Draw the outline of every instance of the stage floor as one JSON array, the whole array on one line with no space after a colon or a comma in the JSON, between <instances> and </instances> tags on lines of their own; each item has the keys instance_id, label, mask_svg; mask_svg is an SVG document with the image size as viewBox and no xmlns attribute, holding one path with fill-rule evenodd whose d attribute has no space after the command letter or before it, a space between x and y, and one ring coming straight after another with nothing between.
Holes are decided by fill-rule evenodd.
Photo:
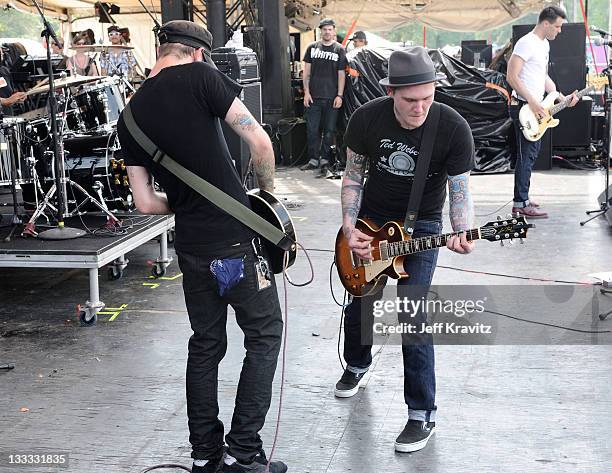
<instances>
[{"instance_id":1,"label":"stage floor","mask_svg":"<svg viewBox=\"0 0 612 473\"><path fill-rule=\"evenodd\" d=\"M330 296L329 269L333 259L331 251L340 220L339 180L314 179L314 174L293 169L278 172L276 193L288 199L301 242L309 249L316 273L314 284L305 288L289 287L288 339L285 396L275 457L286 462L293 473L357 473L572 472L606 473L612 471L612 452L607 446L612 435L612 346L573 345L525 346L436 346L438 429L425 450L412 454L394 454L393 443L408 418L403 398L401 347L389 345L378 347L372 368L358 394L351 399L334 399L333 386L342 373L337 352L340 310ZM0 472L135 473L157 463L179 463L190 466L185 397L185 365L190 331L182 294L180 270L173 263L164 278L152 280L150 264L160 251L152 241L127 254L130 262L122 280L108 281L100 271L100 297L107 303L95 327L80 327L74 308L74 293L87 292L87 271L76 269L44 269L0 268L0 364L14 363L14 371L0 371ZM589 273L612 271L612 230L602 217L581 228L584 211L597 207L596 197L604 187L601 173L557 170L534 173L531 194L552 216L536 223L524 245L500 246L482 241L468 257L441 250L433 283L505 285L520 295L520 286L546 284L533 278L592 283ZM231 315L228 319L228 352L220 366L219 393L221 419L228 427L244 352L241 333ZM509 205L497 212L511 198L512 175L474 176L472 182L478 224L509 212ZM7 462L7 454L56 453L69 455L68 469L11 467ZM269 453L276 424L281 371L276 372L273 401L262 437ZM302 254L290 274L296 282L308 279L308 264ZM507 274L531 279L512 279L481 272ZM334 274L333 291L341 299L340 286ZM510 305L504 312L528 318ZM611 316L600 325L612 331ZM282 298L282 281L277 278Z\"/></svg>"}]
</instances>

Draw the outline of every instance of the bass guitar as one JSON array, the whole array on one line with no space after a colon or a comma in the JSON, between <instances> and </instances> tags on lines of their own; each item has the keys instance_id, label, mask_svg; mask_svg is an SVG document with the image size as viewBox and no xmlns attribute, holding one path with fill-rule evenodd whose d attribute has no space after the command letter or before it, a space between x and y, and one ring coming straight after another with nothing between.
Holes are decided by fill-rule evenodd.
<instances>
[{"instance_id":1,"label":"bass guitar","mask_svg":"<svg viewBox=\"0 0 612 473\"><path fill-rule=\"evenodd\" d=\"M450 233L412 239L406 234L401 223L390 221L380 228L365 219L358 219L355 228L372 237L371 248L372 260L362 259L351 250L341 228L338 233L335 245L335 261L340 279L344 287L351 295L359 297L373 294L384 287L388 277L396 279L406 278L410 276L404 271L404 259L408 255L445 246L448 240L461 232ZM490 222L478 228L466 231L467 240L472 241L480 239L503 243L504 240L524 239L527 235L527 231L535 225L527 223L524 217L518 215Z\"/></svg>"},{"instance_id":2,"label":"bass guitar","mask_svg":"<svg viewBox=\"0 0 612 473\"><path fill-rule=\"evenodd\" d=\"M558 98L560 94L556 91L548 94L541 103L542 108L545 110L546 114L543 118L538 118L528 104L523 105L519 112L519 119L521 126L522 133L526 139L533 142L541 139L547 129L556 127L560 123L558 119L553 118L554 115L569 106L571 101L569 98L557 104L554 103ZM591 79L591 84L575 94L579 99L592 92L603 87L607 82L607 78L603 77L596 77Z\"/></svg>"}]
</instances>

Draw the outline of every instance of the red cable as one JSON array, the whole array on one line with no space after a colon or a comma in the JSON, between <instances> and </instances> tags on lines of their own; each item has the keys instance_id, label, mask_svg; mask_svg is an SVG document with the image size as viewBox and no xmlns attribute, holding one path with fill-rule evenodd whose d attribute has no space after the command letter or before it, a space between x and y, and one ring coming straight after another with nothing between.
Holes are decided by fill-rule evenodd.
<instances>
[{"instance_id":1,"label":"red cable","mask_svg":"<svg viewBox=\"0 0 612 473\"><path fill-rule=\"evenodd\" d=\"M589 44L592 56L596 74L599 74L599 71L597 65L596 57L594 52L593 45L591 40L590 31L588 26L588 22L585 11L584 7L583 0L580 0L580 2L581 10L585 27L585 29L589 42Z\"/></svg>"}]
</instances>

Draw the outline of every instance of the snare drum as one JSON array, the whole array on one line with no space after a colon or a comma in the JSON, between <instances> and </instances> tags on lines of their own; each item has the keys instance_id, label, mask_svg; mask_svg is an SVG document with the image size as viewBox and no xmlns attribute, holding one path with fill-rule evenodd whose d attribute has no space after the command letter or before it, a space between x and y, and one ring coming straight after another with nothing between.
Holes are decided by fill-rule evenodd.
<instances>
[{"instance_id":1,"label":"snare drum","mask_svg":"<svg viewBox=\"0 0 612 473\"><path fill-rule=\"evenodd\" d=\"M115 125L125 105L124 98L119 87L120 81L118 78L108 77L92 85L85 85L80 87L78 92L72 95L77 104L78 115L84 126L85 130L90 131L95 131L106 125Z\"/></svg>"}]
</instances>

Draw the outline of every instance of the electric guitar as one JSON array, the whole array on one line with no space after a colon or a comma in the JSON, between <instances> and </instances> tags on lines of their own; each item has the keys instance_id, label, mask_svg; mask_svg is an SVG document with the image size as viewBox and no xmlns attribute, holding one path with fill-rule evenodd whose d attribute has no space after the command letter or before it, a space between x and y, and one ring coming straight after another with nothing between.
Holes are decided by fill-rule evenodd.
<instances>
[{"instance_id":1,"label":"electric guitar","mask_svg":"<svg viewBox=\"0 0 612 473\"><path fill-rule=\"evenodd\" d=\"M247 193L251 206L252 210L260 216L287 234L293 241L297 241L296 231L290 215L283 203L276 198L272 193L259 189L253 189ZM285 251L264 238L260 238L262 244L266 247L268 258L272 271L276 274L280 273L294 264L297 254L297 245L293 244L289 251Z\"/></svg>"},{"instance_id":2,"label":"electric guitar","mask_svg":"<svg viewBox=\"0 0 612 473\"><path fill-rule=\"evenodd\" d=\"M405 232L401 223L390 221L380 228L365 219L358 219L355 228L374 238L371 243L372 260L363 259L352 252L341 228L337 235L335 247L335 261L340 279L344 287L351 295L359 297L373 294L384 287L388 277L399 279L410 277L405 271L403 265L406 255L426 251L445 246L450 238L462 232L457 232L412 239ZM507 219L500 219L487 223L481 227L466 231L467 241L482 239L501 243L505 240L525 239L529 228L534 228L534 224L529 224L524 217L517 214L516 216L509 215Z\"/></svg>"},{"instance_id":3,"label":"electric guitar","mask_svg":"<svg viewBox=\"0 0 612 473\"><path fill-rule=\"evenodd\" d=\"M559 97L560 93L555 91L548 94L540 104L546 113L545 117L539 119L531 109L528 104L523 105L519 112L519 119L524 137L528 140L533 142L541 139L548 128L553 128L559 125L559 120L553 118L554 115L569 106L571 99L569 98L555 105L555 101ZM603 87L607 82L607 78L603 77L595 77L591 79L591 84L575 94L579 99L592 92Z\"/></svg>"}]
</instances>

